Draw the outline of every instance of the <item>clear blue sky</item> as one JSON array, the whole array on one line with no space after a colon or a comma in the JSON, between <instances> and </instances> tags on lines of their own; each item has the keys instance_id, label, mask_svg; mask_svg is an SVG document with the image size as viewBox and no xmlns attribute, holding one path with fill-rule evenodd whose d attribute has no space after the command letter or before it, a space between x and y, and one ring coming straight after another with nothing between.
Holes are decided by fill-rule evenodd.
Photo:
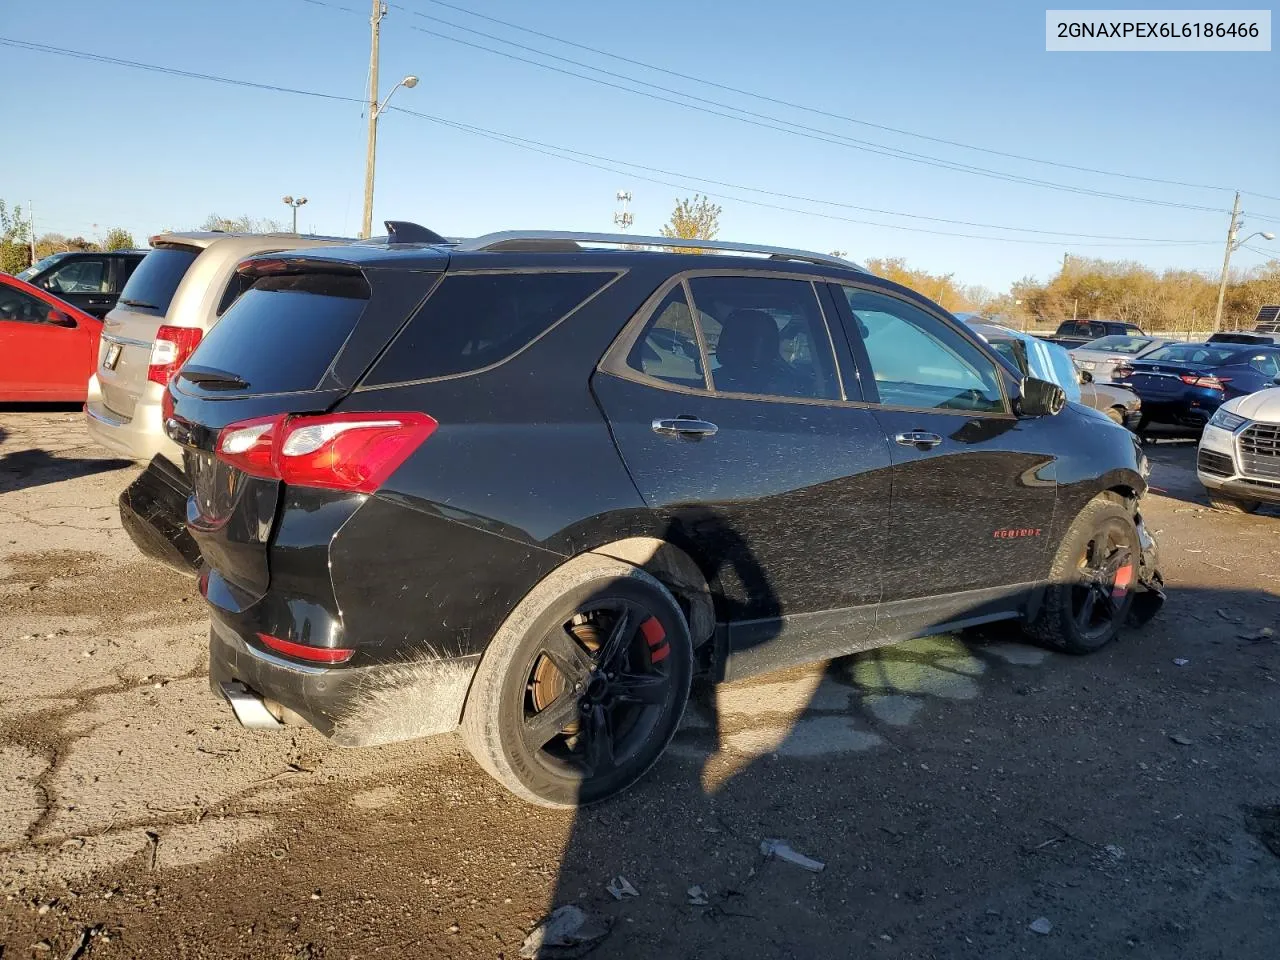
<instances>
[{"instance_id":1,"label":"clear blue sky","mask_svg":"<svg viewBox=\"0 0 1280 960\"><path fill-rule=\"evenodd\" d=\"M420 32L428 29L578 72L588 71L413 15L411 10L656 84L843 136L1035 179L1227 210L1232 194L1081 173L910 138L733 94L532 36L426 0L397 0L383 24L382 90L408 72L423 77L417 89L399 91L392 104L510 135L679 173L619 173L582 166L389 110L381 120L376 217L412 219L454 236L512 227L611 230L617 189L631 189L637 232L656 233L677 198L700 188L720 196L723 238L848 252L851 259L902 255L912 264L1001 290L1023 275L1050 276L1066 252L1214 271L1220 266L1227 215L1089 197L946 170L754 126L570 77ZM850 3L845 0L614 3L607 0L449 0L460 7L650 64L858 119L1035 158L1280 196L1280 54L1051 54L1044 51L1044 4ZM361 104L245 89L0 46L0 82L11 93L0 166L0 199L34 205L37 230L94 235L120 224L141 238L163 227L190 228L212 213L288 219L282 194L307 195L300 227L353 236L359 225L365 142ZM0 3L0 36L177 68L358 98L365 89L369 41L367 0L182 0L48 0L30 5ZM831 202L953 219L1075 233L1208 241L1199 246L1158 246L1012 233L873 214L706 185L695 176ZM886 224L1020 239L1013 243L933 235L749 205L744 199ZM1280 201L1245 196L1247 229L1280 229ZM1235 262L1246 268L1265 258L1243 249Z\"/></svg>"}]
</instances>

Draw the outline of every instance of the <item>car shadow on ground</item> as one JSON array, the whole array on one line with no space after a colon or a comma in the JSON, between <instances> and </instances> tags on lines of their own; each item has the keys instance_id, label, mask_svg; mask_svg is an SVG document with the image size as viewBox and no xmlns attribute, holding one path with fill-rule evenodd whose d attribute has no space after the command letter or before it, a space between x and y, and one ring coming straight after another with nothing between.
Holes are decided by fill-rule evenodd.
<instances>
[{"instance_id":1,"label":"car shadow on ground","mask_svg":"<svg viewBox=\"0 0 1280 960\"><path fill-rule=\"evenodd\" d=\"M1249 811L1276 804L1274 759L1250 770L1197 767L1222 737L1231 742L1259 721L1240 698L1266 695L1280 665L1275 642L1244 639L1280 617L1280 597L1259 591L1183 589L1145 629L1128 629L1114 647L1092 657L1076 658L1013 640L1018 631L1001 627L920 638L829 662L823 670L799 669L696 692L680 731L654 773L624 795L576 813L549 908L575 904L607 937L602 953L625 958L904 956L992 957L1020 954L1031 939L1042 956L1168 956L1187 941L1208 947L1218 938L1217 921L1234 926L1241 955L1265 956L1263 930L1238 929L1256 901L1252 886L1205 907L1196 891L1205 858L1246 856L1250 884L1274 865L1256 860ZM1233 700L1240 712L1187 709L1187 702L1231 677L1238 657L1254 661L1257 689L1213 690ZM1043 913L1067 928L1049 941L1027 927ZM1216 844L1191 829L1222 836L1225 822L1236 826L1237 839ZM1199 914L1192 927L1168 923L1168 911ZM1154 875L1174 893L1143 893ZM549 958L580 954L545 949L521 955ZM1187 818L1176 834L1165 823ZM1187 622L1200 624L1193 645Z\"/></svg>"},{"instance_id":2,"label":"car shadow on ground","mask_svg":"<svg viewBox=\"0 0 1280 960\"><path fill-rule=\"evenodd\" d=\"M30 448L9 452L3 450L10 438L10 432L0 426L0 493L8 493L52 483L116 470L132 465L131 461L119 458L75 457L64 457L41 448ZM0 405L0 412L80 412L82 404L57 404L11 403Z\"/></svg>"}]
</instances>

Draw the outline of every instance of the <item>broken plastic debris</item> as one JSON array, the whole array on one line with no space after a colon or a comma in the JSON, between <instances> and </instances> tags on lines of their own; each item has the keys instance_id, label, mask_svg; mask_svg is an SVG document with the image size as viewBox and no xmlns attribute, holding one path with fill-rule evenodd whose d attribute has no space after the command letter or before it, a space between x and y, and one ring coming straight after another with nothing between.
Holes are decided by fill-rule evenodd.
<instances>
[{"instance_id":1,"label":"broken plastic debris","mask_svg":"<svg viewBox=\"0 0 1280 960\"><path fill-rule=\"evenodd\" d=\"M1040 935L1048 935L1052 929L1052 924L1047 918L1041 917L1032 921L1029 925L1030 931Z\"/></svg>"},{"instance_id":2,"label":"broken plastic debris","mask_svg":"<svg viewBox=\"0 0 1280 960\"><path fill-rule=\"evenodd\" d=\"M613 878L607 886L606 889L616 900L620 901L626 898L639 896L639 891L623 876L620 875Z\"/></svg>"},{"instance_id":3,"label":"broken plastic debris","mask_svg":"<svg viewBox=\"0 0 1280 960\"><path fill-rule=\"evenodd\" d=\"M568 951L594 943L607 935L610 929L607 919L590 915L577 906L566 905L556 909L527 936L520 949L520 956L528 960L571 955Z\"/></svg>"},{"instance_id":4,"label":"broken plastic debris","mask_svg":"<svg viewBox=\"0 0 1280 960\"><path fill-rule=\"evenodd\" d=\"M825 867L824 863L810 858L793 850L786 841L775 839L764 839L760 845L760 853L766 857L776 857L813 872L821 872Z\"/></svg>"},{"instance_id":5,"label":"broken plastic debris","mask_svg":"<svg viewBox=\"0 0 1280 960\"><path fill-rule=\"evenodd\" d=\"M707 905L709 901L705 892L701 886L695 885L688 888L687 892L689 900L689 904L697 906Z\"/></svg>"},{"instance_id":6,"label":"broken plastic debris","mask_svg":"<svg viewBox=\"0 0 1280 960\"><path fill-rule=\"evenodd\" d=\"M1173 661L1174 665L1181 666L1186 666L1190 661L1186 658L1175 658Z\"/></svg>"}]
</instances>

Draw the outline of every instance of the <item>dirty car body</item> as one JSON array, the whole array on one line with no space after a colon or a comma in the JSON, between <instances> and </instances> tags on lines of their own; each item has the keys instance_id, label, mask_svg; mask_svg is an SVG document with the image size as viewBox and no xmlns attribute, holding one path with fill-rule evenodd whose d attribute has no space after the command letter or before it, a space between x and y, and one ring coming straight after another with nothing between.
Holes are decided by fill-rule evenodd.
<instances>
[{"instance_id":1,"label":"dirty car body","mask_svg":"<svg viewBox=\"0 0 1280 960\"><path fill-rule=\"evenodd\" d=\"M240 266L249 287L169 385L165 421L193 483L186 524L206 560L200 582L212 612L210 683L251 724L301 718L345 746L374 744L452 730L476 700L473 679L511 623L547 583L590 556L637 568L680 607L666 631L688 631L695 667L718 680L861 650L938 630L1038 616L1059 544L1080 513L1101 497L1121 506L1142 536L1114 593L1158 593L1154 544L1140 523L1147 464L1131 435L1075 405L1034 412L1032 398L1058 388L1018 376L948 314L916 293L826 257L777 259L592 248L538 238L517 241L361 244L254 258ZM652 616L644 622L655 662L667 652ZM601 708L590 692L604 672L583 687L583 717ZM937 355L922 375L916 355L928 349Z\"/></svg>"}]
</instances>

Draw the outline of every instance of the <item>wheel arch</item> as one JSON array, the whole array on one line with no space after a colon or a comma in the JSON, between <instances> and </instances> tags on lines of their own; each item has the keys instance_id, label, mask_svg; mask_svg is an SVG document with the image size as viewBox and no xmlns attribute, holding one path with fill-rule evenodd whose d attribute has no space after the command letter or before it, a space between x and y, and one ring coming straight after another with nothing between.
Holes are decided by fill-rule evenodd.
<instances>
[{"instance_id":1,"label":"wheel arch","mask_svg":"<svg viewBox=\"0 0 1280 960\"><path fill-rule=\"evenodd\" d=\"M633 536L594 547L589 553L605 556L630 564L644 570L660 582L674 595L684 611L688 624L693 645L696 649L712 637L716 621L714 600L707 581L698 565L686 551L668 541L653 536Z\"/></svg>"}]
</instances>

